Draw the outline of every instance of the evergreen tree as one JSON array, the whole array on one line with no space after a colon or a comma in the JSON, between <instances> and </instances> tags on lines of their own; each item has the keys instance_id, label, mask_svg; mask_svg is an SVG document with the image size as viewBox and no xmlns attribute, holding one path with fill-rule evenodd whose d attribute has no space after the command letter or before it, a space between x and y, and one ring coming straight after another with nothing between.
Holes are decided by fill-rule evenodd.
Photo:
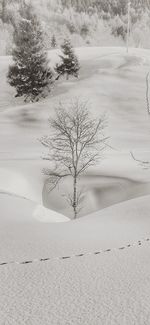
<instances>
[{"instance_id":1,"label":"evergreen tree","mask_svg":"<svg viewBox=\"0 0 150 325\"><path fill-rule=\"evenodd\" d=\"M57 46L56 38L55 35L53 35L51 41L51 46L52 48L56 48Z\"/></svg>"},{"instance_id":2,"label":"evergreen tree","mask_svg":"<svg viewBox=\"0 0 150 325\"><path fill-rule=\"evenodd\" d=\"M60 56L62 62L61 63L56 65L56 69L55 69L58 74L57 80L62 75L66 75L66 79L68 79L70 75L72 75L76 77L78 77L78 75L80 67L78 60L75 54L71 44L69 40L65 39L64 42L61 47L63 54L61 55Z\"/></svg>"},{"instance_id":3,"label":"evergreen tree","mask_svg":"<svg viewBox=\"0 0 150 325\"><path fill-rule=\"evenodd\" d=\"M21 18L18 26L15 31L14 35L14 39L15 47L13 51L13 58L14 64L9 67L8 76L8 81L10 85L16 88L16 97L24 96L25 100L38 101L41 96L45 97L50 90L53 79L53 75L49 65L46 52L43 49L43 36L41 27L39 22L36 16L33 12L33 9L31 5L25 5L25 4L21 7L20 12Z\"/></svg>"}]
</instances>

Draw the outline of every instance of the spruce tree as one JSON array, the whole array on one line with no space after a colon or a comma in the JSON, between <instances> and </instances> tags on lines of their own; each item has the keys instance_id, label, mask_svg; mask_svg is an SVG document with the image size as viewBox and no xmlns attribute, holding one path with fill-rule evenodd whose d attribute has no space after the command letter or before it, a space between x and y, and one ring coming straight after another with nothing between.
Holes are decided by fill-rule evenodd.
<instances>
[{"instance_id":1,"label":"spruce tree","mask_svg":"<svg viewBox=\"0 0 150 325\"><path fill-rule=\"evenodd\" d=\"M55 69L58 74L57 80L62 75L66 75L66 80L67 78L68 80L70 75L74 76L78 78L79 71L80 67L78 60L78 59L75 54L72 46L69 40L67 39L65 39L63 44L61 46L62 52L63 52L61 56L60 54L61 62L61 63L56 65L56 69Z\"/></svg>"},{"instance_id":2,"label":"spruce tree","mask_svg":"<svg viewBox=\"0 0 150 325\"><path fill-rule=\"evenodd\" d=\"M15 46L13 52L13 59L14 63L9 67L8 76L8 81L10 85L16 88L16 97L24 96L24 100L38 101L40 97L45 97L50 90L53 79L53 74L49 66L49 63L46 52L44 50L42 29L36 15L34 13L32 5L26 5L24 4L20 11L21 18L17 28L16 29L14 35L14 40Z\"/></svg>"}]
</instances>

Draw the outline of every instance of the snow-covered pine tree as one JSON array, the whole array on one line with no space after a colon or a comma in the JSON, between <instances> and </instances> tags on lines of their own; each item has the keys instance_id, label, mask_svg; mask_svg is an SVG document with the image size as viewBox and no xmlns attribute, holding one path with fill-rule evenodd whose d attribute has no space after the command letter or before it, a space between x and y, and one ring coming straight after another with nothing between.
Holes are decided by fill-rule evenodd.
<instances>
[{"instance_id":1,"label":"snow-covered pine tree","mask_svg":"<svg viewBox=\"0 0 150 325\"><path fill-rule=\"evenodd\" d=\"M51 46L52 48L56 48L57 47L57 43L55 35L53 35L51 39Z\"/></svg>"},{"instance_id":2,"label":"snow-covered pine tree","mask_svg":"<svg viewBox=\"0 0 150 325\"><path fill-rule=\"evenodd\" d=\"M16 29L14 35L14 40L15 46L13 52L13 59L14 63L9 67L8 76L8 81L10 85L16 88L16 97L24 96L24 100L34 101L38 101L40 97L45 97L50 90L53 82L53 74L49 66L49 62L48 60L46 51L44 50L42 29L39 21L34 13L33 6L24 4L21 8L20 11L21 18L17 28Z\"/></svg>"},{"instance_id":3,"label":"snow-covered pine tree","mask_svg":"<svg viewBox=\"0 0 150 325\"><path fill-rule=\"evenodd\" d=\"M61 46L62 52L63 52L61 56L60 54L61 62L61 63L56 65L56 67L55 69L58 75L57 80L62 75L66 75L66 79L68 80L70 75L72 75L78 78L79 71L80 67L78 59L74 52L73 48L70 41L67 39L65 39L63 44Z\"/></svg>"}]
</instances>

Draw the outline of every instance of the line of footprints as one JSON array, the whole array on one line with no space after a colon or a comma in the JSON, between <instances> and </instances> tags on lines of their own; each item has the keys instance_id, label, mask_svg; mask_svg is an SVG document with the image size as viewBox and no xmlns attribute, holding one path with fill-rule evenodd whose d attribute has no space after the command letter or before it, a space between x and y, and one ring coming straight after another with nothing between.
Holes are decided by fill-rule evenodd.
<instances>
[{"instance_id":1,"label":"line of footprints","mask_svg":"<svg viewBox=\"0 0 150 325\"><path fill-rule=\"evenodd\" d=\"M149 242L150 240L150 238L146 238L146 239L141 241L141 240L137 242L132 244L128 244L128 245L122 247L102 250L94 252L87 252L79 254L67 256L56 257L46 258L36 259L32 260L28 260L20 262L18 261L17 263L16 261L4 262L0 263L0 267L1 266L12 264L18 264L22 265L25 264L29 264L37 262L42 262L58 260L65 260L77 257L81 257L91 255L98 255L104 253L108 253L115 250L123 250L132 247L137 246L141 246L143 242Z\"/></svg>"}]
</instances>

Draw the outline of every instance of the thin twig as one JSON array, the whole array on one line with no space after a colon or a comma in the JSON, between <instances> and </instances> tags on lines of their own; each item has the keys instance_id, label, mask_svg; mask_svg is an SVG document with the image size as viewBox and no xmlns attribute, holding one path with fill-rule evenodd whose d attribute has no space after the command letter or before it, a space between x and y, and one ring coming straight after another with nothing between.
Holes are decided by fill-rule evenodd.
<instances>
[{"instance_id":1,"label":"thin twig","mask_svg":"<svg viewBox=\"0 0 150 325\"><path fill-rule=\"evenodd\" d=\"M150 116L150 108L149 93L149 71L146 76L146 97L147 111Z\"/></svg>"}]
</instances>

